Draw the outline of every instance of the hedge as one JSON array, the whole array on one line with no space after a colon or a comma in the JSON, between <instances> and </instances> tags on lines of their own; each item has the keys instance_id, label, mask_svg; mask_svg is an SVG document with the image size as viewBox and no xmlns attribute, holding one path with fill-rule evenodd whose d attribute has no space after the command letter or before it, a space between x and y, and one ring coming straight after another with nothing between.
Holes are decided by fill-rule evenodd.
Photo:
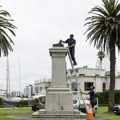
<instances>
[{"instance_id":1,"label":"hedge","mask_svg":"<svg viewBox=\"0 0 120 120\"><path fill-rule=\"evenodd\" d=\"M110 91L105 91L103 92L98 92L96 93L96 97L98 97L99 105L108 105L108 92ZM115 98L114 101L115 99L115 104L120 104L120 90L116 90L114 91L115 93Z\"/></svg>"},{"instance_id":2,"label":"hedge","mask_svg":"<svg viewBox=\"0 0 120 120\"><path fill-rule=\"evenodd\" d=\"M19 107L28 107L28 101L26 100L23 100L19 101Z\"/></svg>"},{"instance_id":3,"label":"hedge","mask_svg":"<svg viewBox=\"0 0 120 120\"><path fill-rule=\"evenodd\" d=\"M0 107L3 107L3 100L4 99L0 98Z\"/></svg>"}]
</instances>

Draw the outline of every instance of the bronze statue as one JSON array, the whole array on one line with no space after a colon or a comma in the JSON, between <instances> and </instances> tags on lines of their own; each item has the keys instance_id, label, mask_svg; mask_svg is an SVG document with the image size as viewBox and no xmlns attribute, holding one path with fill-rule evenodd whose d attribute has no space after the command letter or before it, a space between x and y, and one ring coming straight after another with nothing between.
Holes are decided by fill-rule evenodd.
<instances>
[{"instance_id":1,"label":"bronze statue","mask_svg":"<svg viewBox=\"0 0 120 120\"><path fill-rule=\"evenodd\" d=\"M61 41L61 39L57 44L53 44L53 47L64 47L64 46Z\"/></svg>"}]
</instances>

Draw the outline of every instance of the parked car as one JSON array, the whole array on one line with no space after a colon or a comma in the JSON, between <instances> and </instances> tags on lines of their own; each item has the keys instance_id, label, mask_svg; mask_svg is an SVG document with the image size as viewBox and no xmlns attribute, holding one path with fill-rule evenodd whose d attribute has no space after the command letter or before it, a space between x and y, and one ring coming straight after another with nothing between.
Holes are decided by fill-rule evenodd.
<instances>
[{"instance_id":1,"label":"parked car","mask_svg":"<svg viewBox=\"0 0 120 120\"><path fill-rule=\"evenodd\" d=\"M82 112L86 113L86 109L85 105L86 104L86 106L90 104L90 101L88 100L84 100L84 102L83 101L83 100L78 99L80 98L74 98L73 101L73 108L76 109L80 110ZM95 106L94 107L97 111L98 107L98 98L95 98L96 102ZM85 104L84 103L85 102Z\"/></svg>"},{"instance_id":2,"label":"parked car","mask_svg":"<svg viewBox=\"0 0 120 120\"><path fill-rule=\"evenodd\" d=\"M78 111L80 106L80 102L79 98L74 98L73 101L73 107L74 109L78 109Z\"/></svg>"},{"instance_id":3,"label":"parked car","mask_svg":"<svg viewBox=\"0 0 120 120\"><path fill-rule=\"evenodd\" d=\"M117 105L113 107L113 112L116 113L117 112L118 115L120 110L120 105ZM118 111L118 112L117 112Z\"/></svg>"},{"instance_id":4,"label":"parked car","mask_svg":"<svg viewBox=\"0 0 120 120\"><path fill-rule=\"evenodd\" d=\"M116 115L120 115L120 110L119 108L116 112Z\"/></svg>"}]
</instances>

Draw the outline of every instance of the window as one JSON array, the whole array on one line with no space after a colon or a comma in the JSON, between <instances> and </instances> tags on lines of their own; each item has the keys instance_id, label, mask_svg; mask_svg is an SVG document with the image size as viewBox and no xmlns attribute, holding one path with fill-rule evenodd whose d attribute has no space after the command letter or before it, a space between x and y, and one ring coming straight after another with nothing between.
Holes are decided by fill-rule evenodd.
<instances>
[{"instance_id":1,"label":"window","mask_svg":"<svg viewBox=\"0 0 120 120\"><path fill-rule=\"evenodd\" d=\"M43 87L40 87L40 91L43 90Z\"/></svg>"},{"instance_id":2,"label":"window","mask_svg":"<svg viewBox=\"0 0 120 120\"><path fill-rule=\"evenodd\" d=\"M38 87L35 87L35 93L38 93Z\"/></svg>"},{"instance_id":3,"label":"window","mask_svg":"<svg viewBox=\"0 0 120 120\"><path fill-rule=\"evenodd\" d=\"M78 87L77 82L73 82L72 84L71 82L71 90L73 91L77 91L77 87L78 89L77 85Z\"/></svg>"},{"instance_id":4,"label":"window","mask_svg":"<svg viewBox=\"0 0 120 120\"><path fill-rule=\"evenodd\" d=\"M84 91L89 91L91 86L93 86L93 82L85 82L84 85Z\"/></svg>"},{"instance_id":5,"label":"window","mask_svg":"<svg viewBox=\"0 0 120 120\"><path fill-rule=\"evenodd\" d=\"M106 83L103 83L103 87L102 88L104 92L106 89Z\"/></svg>"}]
</instances>

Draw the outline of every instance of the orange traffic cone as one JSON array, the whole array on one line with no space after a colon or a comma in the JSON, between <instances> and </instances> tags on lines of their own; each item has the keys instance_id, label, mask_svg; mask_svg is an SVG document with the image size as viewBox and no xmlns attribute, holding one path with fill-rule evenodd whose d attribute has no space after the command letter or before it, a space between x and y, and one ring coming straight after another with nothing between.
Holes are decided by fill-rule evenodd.
<instances>
[{"instance_id":1,"label":"orange traffic cone","mask_svg":"<svg viewBox=\"0 0 120 120\"><path fill-rule=\"evenodd\" d=\"M87 119L88 120L94 120L93 112L91 103L88 108Z\"/></svg>"}]
</instances>

